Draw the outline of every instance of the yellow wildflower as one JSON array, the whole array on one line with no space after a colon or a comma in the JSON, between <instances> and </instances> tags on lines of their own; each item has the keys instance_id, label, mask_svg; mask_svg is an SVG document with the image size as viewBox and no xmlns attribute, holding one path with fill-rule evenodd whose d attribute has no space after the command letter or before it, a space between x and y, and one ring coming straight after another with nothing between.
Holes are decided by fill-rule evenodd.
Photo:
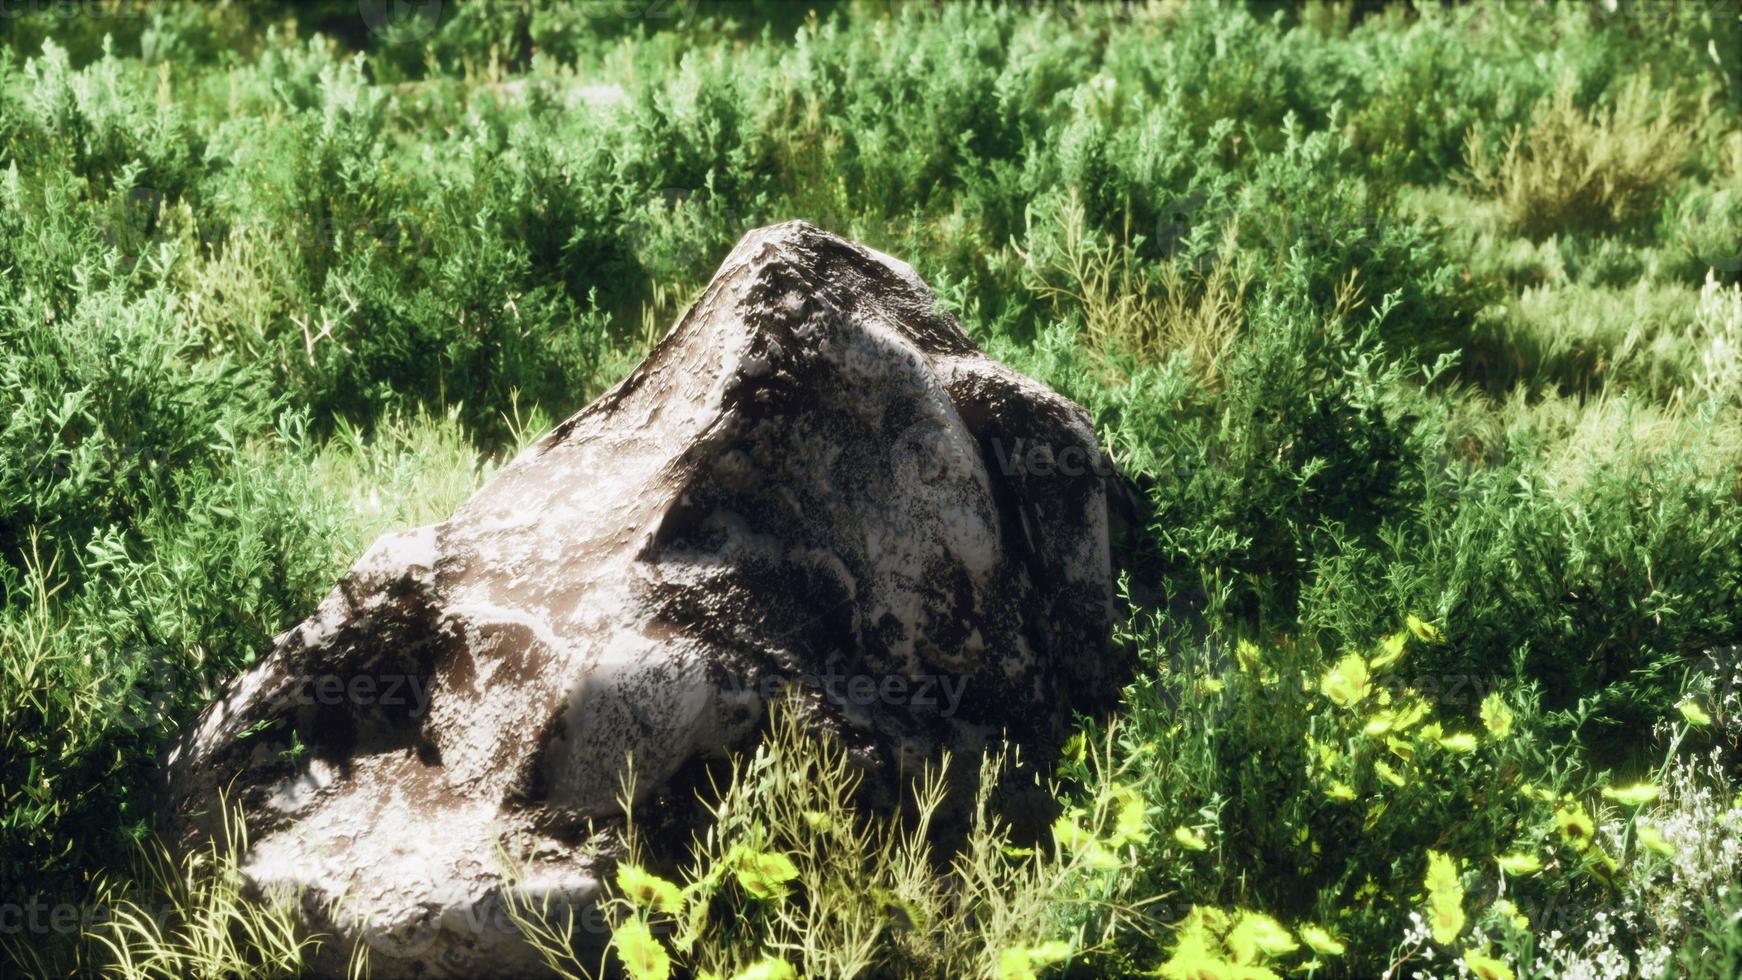
<instances>
[{"instance_id":1,"label":"yellow wildflower","mask_svg":"<svg viewBox=\"0 0 1742 980\"><path fill-rule=\"evenodd\" d=\"M1522 853L1513 853L1499 856L1494 859L1501 870L1509 874L1523 876L1534 874L1541 870L1542 865L1540 859L1534 855Z\"/></svg>"},{"instance_id":2,"label":"yellow wildflower","mask_svg":"<svg viewBox=\"0 0 1742 980\"><path fill-rule=\"evenodd\" d=\"M1407 634L1403 632L1397 632L1383 637L1379 643L1375 655L1368 665L1374 670L1381 670L1395 663L1403 654L1407 638Z\"/></svg>"},{"instance_id":3,"label":"yellow wildflower","mask_svg":"<svg viewBox=\"0 0 1742 980\"><path fill-rule=\"evenodd\" d=\"M1267 915L1249 911L1243 913L1224 941L1234 955L1235 962L1241 964L1252 964L1265 957L1284 955L1298 949L1299 945L1275 919Z\"/></svg>"},{"instance_id":4,"label":"yellow wildflower","mask_svg":"<svg viewBox=\"0 0 1742 980\"><path fill-rule=\"evenodd\" d=\"M1080 810L1073 810L1058 817L1051 828L1055 840L1062 848L1073 853L1082 849L1094 840L1094 835L1083 828L1078 821Z\"/></svg>"},{"instance_id":5,"label":"yellow wildflower","mask_svg":"<svg viewBox=\"0 0 1742 980\"><path fill-rule=\"evenodd\" d=\"M1700 727L1709 726L1712 722L1712 718L1696 703L1691 700L1685 700L1677 705L1677 709L1686 721L1695 726Z\"/></svg>"},{"instance_id":6,"label":"yellow wildflower","mask_svg":"<svg viewBox=\"0 0 1742 980\"><path fill-rule=\"evenodd\" d=\"M1089 845L1081 854L1085 861L1085 866L1091 870L1100 871L1109 871L1116 870L1124 866L1124 862L1114 853L1098 841L1091 841Z\"/></svg>"},{"instance_id":7,"label":"yellow wildflower","mask_svg":"<svg viewBox=\"0 0 1742 980\"><path fill-rule=\"evenodd\" d=\"M1474 751L1478 743L1476 736L1471 733L1459 733L1448 735L1437 739L1438 744L1449 751L1463 753Z\"/></svg>"},{"instance_id":8,"label":"yellow wildflower","mask_svg":"<svg viewBox=\"0 0 1742 980\"><path fill-rule=\"evenodd\" d=\"M782 959L766 957L733 975L732 980L796 980L797 972L791 964Z\"/></svg>"},{"instance_id":9,"label":"yellow wildflower","mask_svg":"<svg viewBox=\"0 0 1742 980\"><path fill-rule=\"evenodd\" d=\"M1276 980L1277 974L1262 966L1237 964L1227 958L1218 937L1228 928L1228 918L1221 910L1213 907L1194 906L1180 927L1176 944L1168 959L1158 970L1158 974L1167 980Z\"/></svg>"},{"instance_id":10,"label":"yellow wildflower","mask_svg":"<svg viewBox=\"0 0 1742 980\"><path fill-rule=\"evenodd\" d=\"M1428 867L1425 885L1430 893L1461 891L1461 879L1455 860L1450 856L1441 852L1428 850Z\"/></svg>"},{"instance_id":11,"label":"yellow wildflower","mask_svg":"<svg viewBox=\"0 0 1742 980\"><path fill-rule=\"evenodd\" d=\"M1407 706L1376 712L1369 720L1364 729L1365 734L1376 737L1391 732L1401 732L1413 726L1425 716L1427 710L1425 705L1419 698L1410 702Z\"/></svg>"},{"instance_id":12,"label":"yellow wildflower","mask_svg":"<svg viewBox=\"0 0 1742 980\"><path fill-rule=\"evenodd\" d=\"M1481 718L1491 734L1497 739L1506 739L1511 734L1514 717L1513 713L1497 690L1489 694L1482 702L1480 712Z\"/></svg>"},{"instance_id":13,"label":"yellow wildflower","mask_svg":"<svg viewBox=\"0 0 1742 980\"><path fill-rule=\"evenodd\" d=\"M1298 930L1302 940L1306 945L1319 954L1330 956L1342 956L1346 949L1345 945L1336 939L1325 929L1316 925L1305 925Z\"/></svg>"},{"instance_id":14,"label":"yellow wildflower","mask_svg":"<svg viewBox=\"0 0 1742 980\"><path fill-rule=\"evenodd\" d=\"M1221 980L1229 975L1227 966L1218 953L1201 942L1189 942L1182 940L1171 953L1168 960L1158 968L1158 975L1167 980Z\"/></svg>"},{"instance_id":15,"label":"yellow wildflower","mask_svg":"<svg viewBox=\"0 0 1742 980\"><path fill-rule=\"evenodd\" d=\"M1658 786L1648 783L1637 783L1632 785L1618 788L1612 787L1604 787L1601 792L1604 797L1615 801L1625 806L1640 806L1655 800L1659 794Z\"/></svg>"},{"instance_id":16,"label":"yellow wildflower","mask_svg":"<svg viewBox=\"0 0 1742 980\"><path fill-rule=\"evenodd\" d=\"M1202 851L1207 849L1209 845L1205 838L1187 826L1179 826L1173 832L1173 839L1185 848L1196 851Z\"/></svg>"},{"instance_id":17,"label":"yellow wildflower","mask_svg":"<svg viewBox=\"0 0 1742 980\"><path fill-rule=\"evenodd\" d=\"M1109 799L1113 801L1114 828L1108 844L1115 847L1130 843L1144 843L1150 837L1144 802L1139 793L1131 787L1116 783L1109 792Z\"/></svg>"},{"instance_id":18,"label":"yellow wildflower","mask_svg":"<svg viewBox=\"0 0 1742 980\"><path fill-rule=\"evenodd\" d=\"M1095 834L1083 828L1078 822L1078 810L1058 817L1052 828L1055 839L1062 848L1073 856L1082 859L1090 870L1113 870L1121 867L1122 863Z\"/></svg>"},{"instance_id":19,"label":"yellow wildflower","mask_svg":"<svg viewBox=\"0 0 1742 980\"><path fill-rule=\"evenodd\" d=\"M1527 781L1519 784L1518 791L1522 797L1540 802L1552 802L1554 797L1551 791L1537 787L1534 783Z\"/></svg>"},{"instance_id":20,"label":"yellow wildflower","mask_svg":"<svg viewBox=\"0 0 1742 980\"><path fill-rule=\"evenodd\" d=\"M1235 658L1237 665L1242 671L1250 672L1259 664L1260 651L1256 644L1246 639L1241 639L1236 643L1235 652Z\"/></svg>"},{"instance_id":21,"label":"yellow wildflower","mask_svg":"<svg viewBox=\"0 0 1742 980\"><path fill-rule=\"evenodd\" d=\"M1676 852L1674 847L1652 823L1642 821L1635 826L1636 833L1640 844L1649 850L1666 857L1673 856Z\"/></svg>"},{"instance_id":22,"label":"yellow wildflower","mask_svg":"<svg viewBox=\"0 0 1742 980\"><path fill-rule=\"evenodd\" d=\"M1232 922L1227 914L1218 907L1194 905L1188 912L1186 924L1187 929L1207 930L1217 937L1226 932Z\"/></svg>"},{"instance_id":23,"label":"yellow wildflower","mask_svg":"<svg viewBox=\"0 0 1742 980\"><path fill-rule=\"evenodd\" d=\"M1478 980L1514 980L1514 973L1504 960L1487 955L1486 951L1479 951L1473 948L1464 952L1463 963Z\"/></svg>"},{"instance_id":24,"label":"yellow wildflower","mask_svg":"<svg viewBox=\"0 0 1742 980\"><path fill-rule=\"evenodd\" d=\"M640 907L675 915L681 909L683 902L680 890L675 884L634 865L625 863L618 866L616 879L619 889L625 898Z\"/></svg>"},{"instance_id":25,"label":"yellow wildflower","mask_svg":"<svg viewBox=\"0 0 1742 980\"><path fill-rule=\"evenodd\" d=\"M1357 654L1349 653L1324 675L1320 683L1320 690L1323 695L1341 707L1352 707L1370 694L1370 676L1366 662Z\"/></svg>"},{"instance_id":26,"label":"yellow wildflower","mask_svg":"<svg viewBox=\"0 0 1742 980\"><path fill-rule=\"evenodd\" d=\"M1444 945L1450 945L1461 931L1466 921L1462 905L1464 894L1456 861L1450 856L1434 850L1428 850L1428 869L1425 881L1429 899L1429 919L1430 931L1435 942Z\"/></svg>"},{"instance_id":27,"label":"yellow wildflower","mask_svg":"<svg viewBox=\"0 0 1742 980\"><path fill-rule=\"evenodd\" d=\"M1410 613L1406 618L1406 625L1410 632L1423 641L1430 642L1438 640L1441 636L1441 632L1438 627Z\"/></svg>"},{"instance_id":28,"label":"yellow wildflower","mask_svg":"<svg viewBox=\"0 0 1742 980\"><path fill-rule=\"evenodd\" d=\"M1553 818L1561 835L1574 848L1582 851L1591 844L1595 833L1595 822L1578 802L1569 799L1556 807Z\"/></svg>"},{"instance_id":29,"label":"yellow wildflower","mask_svg":"<svg viewBox=\"0 0 1742 980\"><path fill-rule=\"evenodd\" d=\"M1053 941L1032 947L1020 947L1004 951L1000 956L995 976L999 980L1035 980L1039 969L1068 958L1072 952L1069 944L1062 941Z\"/></svg>"},{"instance_id":30,"label":"yellow wildflower","mask_svg":"<svg viewBox=\"0 0 1742 980\"><path fill-rule=\"evenodd\" d=\"M1495 901L1493 906L1496 911L1515 927L1519 929L1526 929L1529 925L1529 918L1518 910L1515 904L1508 899L1500 898Z\"/></svg>"},{"instance_id":31,"label":"yellow wildflower","mask_svg":"<svg viewBox=\"0 0 1742 980\"><path fill-rule=\"evenodd\" d=\"M627 975L635 980L667 980L671 973L671 962L668 952L643 921L636 917L618 925L613 933L610 945L617 953Z\"/></svg>"},{"instance_id":32,"label":"yellow wildflower","mask_svg":"<svg viewBox=\"0 0 1742 980\"><path fill-rule=\"evenodd\" d=\"M784 897L788 890L786 883L798 877L798 869L788 857L776 852L762 852L739 848L727 856L725 863L732 871L740 886L753 897L760 899L772 899Z\"/></svg>"},{"instance_id":33,"label":"yellow wildflower","mask_svg":"<svg viewBox=\"0 0 1742 980\"><path fill-rule=\"evenodd\" d=\"M1435 942L1447 946L1454 941L1461 932L1466 920L1461 903L1444 896L1430 896L1429 921L1431 935Z\"/></svg>"}]
</instances>

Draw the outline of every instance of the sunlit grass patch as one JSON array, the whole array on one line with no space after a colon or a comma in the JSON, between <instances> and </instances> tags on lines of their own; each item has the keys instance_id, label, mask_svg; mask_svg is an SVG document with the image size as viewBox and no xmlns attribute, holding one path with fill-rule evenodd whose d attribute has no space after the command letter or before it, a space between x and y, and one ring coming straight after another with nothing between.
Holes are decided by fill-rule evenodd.
<instances>
[{"instance_id":1,"label":"sunlit grass patch","mask_svg":"<svg viewBox=\"0 0 1742 980\"><path fill-rule=\"evenodd\" d=\"M180 856L155 839L141 841L126 872L101 877L77 908L85 931L76 938L71 964L77 973L135 980L174 980L227 977L287 978L302 975L307 956L326 939L302 930L296 894L257 895L240 866L248 851L247 830L240 810L220 799L224 814L222 834ZM47 976L69 966L17 936L6 936L9 954Z\"/></svg>"},{"instance_id":2,"label":"sunlit grass patch","mask_svg":"<svg viewBox=\"0 0 1742 980\"><path fill-rule=\"evenodd\" d=\"M1640 283L1621 289L1577 285L1525 288L1510 304L1485 312L1473 333L1468 369L1496 390L1521 385L1528 389L1581 395L1630 390L1650 398L1670 401L1694 386L1703 350L1695 315L1700 293L1688 286Z\"/></svg>"},{"instance_id":3,"label":"sunlit grass patch","mask_svg":"<svg viewBox=\"0 0 1742 980\"><path fill-rule=\"evenodd\" d=\"M336 562L348 563L381 534L444 520L478 489L500 461L482 458L463 430L455 410L438 416L425 413L410 417L384 416L369 432L340 421L332 438L321 447L312 460L311 481L317 493L328 495L342 518L346 533L333 542ZM529 425L528 439L544 430L548 424L540 418Z\"/></svg>"}]
</instances>

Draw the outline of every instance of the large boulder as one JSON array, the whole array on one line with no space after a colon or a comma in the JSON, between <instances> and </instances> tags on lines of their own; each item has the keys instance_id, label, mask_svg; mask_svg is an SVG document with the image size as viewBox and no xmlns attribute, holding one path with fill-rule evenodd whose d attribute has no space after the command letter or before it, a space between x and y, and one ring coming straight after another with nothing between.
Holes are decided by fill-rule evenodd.
<instances>
[{"instance_id":1,"label":"large boulder","mask_svg":"<svg viewBox=\"0 0 1742 980\"><path fill-rule=\"evenodd\" d=\"M947 749L970 752L1005 738L1043 760L1068 731L1073 712L1105 707L1114 689L1106 469L1087 413L1064 398L984 357L907 264L796 221L748 233L695 304L630 377L521 453L448 520L379 539L313 613L204 713L170 758L168 829L186 843L215 831L221 790L249 821L245 874L262 891L299 891L311 926L338 935L320 969L336 969L350 943L368 942L376 975L504 975L537 967L501 911L509 861L527 893L586 909L610 860L609 834L631 755L637 804L672 814L695 809L686 773L754 739L772 696L796 695L808 722L844 737L864 769L869 807L896 800L900 779Z\"/></svg>"}]
</instances>

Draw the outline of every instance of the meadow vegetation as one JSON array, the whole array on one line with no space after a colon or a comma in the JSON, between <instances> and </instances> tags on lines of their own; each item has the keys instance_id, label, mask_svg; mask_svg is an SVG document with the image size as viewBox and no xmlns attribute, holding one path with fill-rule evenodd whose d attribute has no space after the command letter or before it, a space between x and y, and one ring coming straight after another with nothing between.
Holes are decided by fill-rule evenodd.
<instances>
[{"instance_id":1,"label":"meadow vegetation","mask_svg":"<svg viewBox=\"0 0 1742 980\"><path fill-rule=\"evenodd\" d=\"M839 749L780 721L713 801L717 822L678 866L627 865L614 883L609 961L636 977L695 976L1734 976L1742 965L1742 268L1742 14L1732 2L1458 5L1151 3L1089 5L474 0L427 19L405 4L101 4L0 17L0 870L0 957L30 975L105 970L120 976L294 975L310 943L279 908L242 902L233 839L185 860L155 851L149 825L160 756L177 730L312 605L379 532L444 517L525 441L596 396L638 361L745 229L797 216L910 261L989 353L1084 404L1147 509L1119 573L1131 610L1119 638L1140 666L1114 717L1085 720L1050 788L1062 808L1048 840L1016 842L983 805L960 855L931 851L923 822L943 784L921 778L905 820L859 813L841 787ZM559 974L597 972L568 949L566 924L530 903L515 912Z\"/></svg>"}]
</instances>

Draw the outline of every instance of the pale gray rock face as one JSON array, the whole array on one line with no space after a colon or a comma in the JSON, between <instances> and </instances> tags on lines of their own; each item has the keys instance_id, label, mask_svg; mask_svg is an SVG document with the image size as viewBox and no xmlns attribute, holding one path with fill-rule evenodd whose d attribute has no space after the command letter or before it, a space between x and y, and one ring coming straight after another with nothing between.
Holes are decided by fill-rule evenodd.
<instances>
[{"instance_id":1,"label":"pale gray rock face","mask_svg":"<svg viewBox=\"0 0 1742 980\"><path fill-rule=\"evenodd\" d=\"M866 770L869 806L895 799L901 779L946 748L971 751L1005 737L1039 760L1067 734L1073 712L1104 708L1115 689L1106 469L1087 413L1062 397L984 357L906 264L796 221L748 233L694 306L629 378L520 454L447 521L379 539L313 613L204 713L171 757L168 826L184 842L211 832L221 788L245 811L252 838L244 870L261 891L299 890L311 926L339 936L318 968L340 970L349 943L367 942L376 977L508 975L538 966L502 914L505 867L512 861L527 892L586 909L597 895L612 852L589 832L618 820L626 757L634 756L636 804L667 811L694 807L685 772L753 742L771 696L796 691L810 723L846 738Z\"/></svg>"}]
</instances>

